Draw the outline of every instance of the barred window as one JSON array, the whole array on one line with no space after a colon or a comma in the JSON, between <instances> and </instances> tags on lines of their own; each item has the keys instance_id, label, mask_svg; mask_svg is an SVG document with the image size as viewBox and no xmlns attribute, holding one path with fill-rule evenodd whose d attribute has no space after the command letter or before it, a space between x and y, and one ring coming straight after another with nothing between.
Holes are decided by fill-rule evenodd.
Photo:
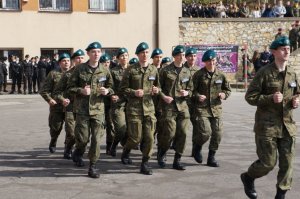
<instances>
[{"instance_id":1,"label":"barred window","mask_svg":"<svg viewBox=\"0 0 300 199\"><path fill-rule=\"evenodd\" d=\"M0 9L15 10L19 10L20 8L20 4L19 0L0 0Z\"/></svg>"},{"instance_id":2,"label":"barred window","mask_svg":"<svg viewBox=\"0 0 300 199\"><path fill-rule=\"evenodd\" d=\"M119 10L119 0L89 0L89 10L92 11L109 12L118 12Z\"/></svg>"},{"instance_id":3,"label":"barred window","mask_svg":"<svg viewBox=\"0 0 300 199\"><path fill-rule=\"evenodd\" d=\"M71 1L69 0L39 0L39 9L42 11L71 11Z\"/></svg>"}]
</instances>

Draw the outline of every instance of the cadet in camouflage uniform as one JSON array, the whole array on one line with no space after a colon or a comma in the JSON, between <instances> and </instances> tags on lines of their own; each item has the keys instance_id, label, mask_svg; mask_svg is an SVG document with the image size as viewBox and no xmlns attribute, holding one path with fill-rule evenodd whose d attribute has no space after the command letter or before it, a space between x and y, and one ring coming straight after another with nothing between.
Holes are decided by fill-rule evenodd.
<instances>
[{"instance_id":1,"label":"cadet in camouflage uniform","mask_svg":"<svg viewBox=\"0 0 300 199\"><path fill-rule=\"evenodd\" d=\"M202 163L202 153L201 155L202 145L205 144L210 138L209 151L207 161L207 165L213 167L219 167L218 163L215 159L215 154L218 149L219 145L221 141L223 125L222 118L222 100L227 99L230 95L231 91L228 80L224 74L216 68L216 53L212 50L207 50L203 55L202 60L206 66L195 73L193 79L194 86L193 95L193 105L195 112L195 116L193 136L193 141L194 145L193 152L194 159L199 163Z\"/></svg>"},{"instance_id":2,"label":"cadet in camouflage uniform","mask_svg":"<svg viewBox=\"0 0 300 199\"><path fill-rule=\"evenodd\" d=\"M299 85L298 78L294 70L288 64L290 52L290 43L287 37L281 37L272 42L270 48L273 55L274 55L275 61L261 69L256 75L250 85L245 96L246 101L251 105L257 106L254 129L257 155L258 155L258 160L252 163L247 172L241 174L241 178L244 185L244 189L247 196L252 199L258 198L254 185L254 180L268 174L275 167L278 157L279 161L279 169L277 177L277 191L275 199L284 199L287 190L291 189L293 168L293 164L295 155L295 143L297 130L295 122L292 115L293 109L298 108L299 104L299 94L300 90Z\"/></svg>"},{"instance_id":3,"label":"cadet in camouflage uniform","mask_svg":"<svg viewBox=\"0 0 300 199\"><path fill-rule=\"evenodd\" d=\"M207 161L207 165L213 167L219 167L219 163L215 160L215 154L219 147L221 140L223 128L222 111L222 101L228 98L231 92L230 86L225 75L221 71L217 70L216 65L217 64L215 51L211 50L207 50L203 55L202 60L206 66L201 69L194 74L193 81L194 85L193 96L193 106L195 110L195 116L193 136L193 144L194 142L193 150L193 154L194 158L198 163L202 163L202 153L201 155L202 145L204 144L210 139L209 147L209 151Z\"/></svg>"},{"instance_id":4,"label":"cadet in camouflage uniform","mask_svg":"<svg viewBox=\"0 0 300 199\"><path fill-rule=\"evenodd\" d=\"M154 139L155 123L156 123L154 103L153 104L152 96L159 93L159 87L158 72L155 66L148 63L149 55L149 47L147 43L143 42L137 46L135 54L138 56L139 62L130 66L124 73L120 86L120 91L122 91L127 100L126 110L128 134L128 137L122 153L121 160L123 164L131 164L132 162L129 156L130 151L136 147L141 143L144 143L141 149L143 156L140 171L143 174L148 175L152 175L152 171L148 165L148 160L151 158Z\"/></svg>"},{"instance_id":5,"label":"cadet in camouflage uniform","mask_svg":"<svg viewBox=\"0 0 300 199\"><path fill-rule=\"evenodd\" d=\"M110 96L106 96L104 97L105 113L105 120L106 138L106 153L107 155L111 155L111 148L114 138L115 135L114 135L112 123L112 119L110 115L111 105L111 98ZM110 70L111 63L111 59L109 55L107 54L103 54L100 58L100 62L106 69Z\"/></svg>"},{"instance_id":6,"label":"cadet in camouflage uniform","mask_svg":"<svg viewBox=\"0 0 300 199\"><path fill-rule=\"evenodd\" d=\"M49 146L49 151L53 154L56 150L56 145L58 137L62 129L64 121L65 115L63 108L63 105L59 103L55 100L54 91L55 88L60 79L61 79L62 73L68 71L70 67L70 57L68 54L64 53L60 55L59 60L59 64L60 68L52 71L49 73L40 91L40 94L44 99L50 106L49 123L51 140Z\"/></svg>"},{"instance_id":7,"label":"cadet in camouflage uniform","mask_svg":"<svg viewBox=\"0 0 300 199\"><path fill-rule=\"evenodd\" d=\"M119 48L117 54L118 64L110 70L112 77L113 78L115 95L111 95L111 112L110 112L112 120L114 130L115 134L114 140L110 151L112 156L115 157L116 155L116 149L119 143L123 146L125 145L126 141L126 133L127 129L126 122L125 109L126 103L126 99L125 97L121 95L120 84L123 78L124 73L126 69L128 66L128 60L129 56L128 51L126 48Z\"/></svg>"},{"instance_id":8,"label":"cadet in camouflage uniform","mask_svg":"<svg viewBox=\"0 0 300 199\"><path fill-rule=\"evenodd\" d=\"M190 71L193 78L194 73L199 70L199 67L195 65L197 60L197 51L196 49L191 47L186 50L185 56L187 61L185 62L184 67L188 68ZM188 103L189 110L191 123L192 123L192 126L194 126L195 117L194 113L194 109L192 105L191 99L188 99L187 103ZM193 145L192 155L193 157L194 146L194 142ZM193 132L193 137L195 133ZM193 130L194 131L194 127Z\"/></svg>"},{"instance_id":9,"label":"cadet in camouflage uniform","mask_svg":"<svg viewBox=\"0 0 300 199\"><path fill-rule=\"evenodd\" d=\"M160 136L160 133L158 132L162 131L162 121L161 114L162 116L161 104L160 100L161 100L159 95L155 95L154 97L153 95L153 100L155 108L155 116L157 120L155 133L153 137L158 136L156 137ZM162 68L161 66L162 56L163 53L161 49L157 48L155 49L154 49L151 55L152 63L157 69L159 74Z\"/></svg>"},{"instance_id":10,"label":"cadet in camouflage uniform","mask_svg":"<svg viewBox=\"0 0 300 199\"><path fill-rule=\"evenodd\" d=\"M129 65L131 65L137 63L138 63L138 59L136 58L132 58L131 60L130 58Z\"/></svg>"},{"instance_id":11,"label":"cadet in camouflage uniform","mask_svg":"<svg viewBox=\"0 0 300 199\"><path fill-rule=\"evenodd\" d=\"M183 166L180 162L181 157L184 152L188 127L190 116L187 103L187 99L192 95L193 86L191 73L189 69L183 66L185 58L185 50L184 46L179 45L174 48L172 55L175 60L171 64L163 68L162 72L160 74L160 79L162 94L162 106L163 130L158 140L158 163L161 168L164 168L166 165L166 153L170 146L172 140L176 143L174 150L176 151L173 164L173 168L179 170L185 170L185 166Z\"/></svg>"},{"instance_id":12,"label":"cadet in camouflage uniform","mask_svg":"<svg viewBox=\"0 0 300 199\"><path fill-rule=\"evenodd\" d=\"M91 137L91 142L88 155L90 162L88 176L92 178L99 178L100 175L96 169L96 163L100 155L100 140L104 133L104 125L105 121L104 116L104 96L113 94L112 88L113 84L111 75L108 69L104 68L99 62L101 54L101 46L99 42L92 42L86 49L89 60L85 63L78 65L74 70L68 82L68 90L70 93L75 95L75 99L73 109L76 115L75 132L75 149L72 155L73 159L77 166L83 166L84 164L82 157L85 151L90 135Z\"/></svg>"},{"instance_id":13,"label":"cadet in camouflage uniform","mask_svg":"<svg viewBox=\"0 0 300 199\"><path fill-rule=\"evenodd\" d=\"M171 58L167 57L164 57L162 60L161 64L162 68L163 68L168 65L171 64L172 61Z\"/></svg>"},{"instance_id":14,"label":"cadet in camouflage uniform","mask_svg":"<svg viewBox=\"0 0 300 199\"><path fill-rule=\"evenodd\" d=\"M54 91L55 100L60 103L64 106L65 116L65 124L66 136L65 141L64 158L67 159L71 159L72 155L72 149L75 143L75 138L74 134L75 122L73 110L73 105L74 99L67 91L67 83L76 66L84 62L84 57L85 53L80 49L73 54L71 58L72 60L72 67L69 71L64 72Z\"/></svg>"}]
</instances>

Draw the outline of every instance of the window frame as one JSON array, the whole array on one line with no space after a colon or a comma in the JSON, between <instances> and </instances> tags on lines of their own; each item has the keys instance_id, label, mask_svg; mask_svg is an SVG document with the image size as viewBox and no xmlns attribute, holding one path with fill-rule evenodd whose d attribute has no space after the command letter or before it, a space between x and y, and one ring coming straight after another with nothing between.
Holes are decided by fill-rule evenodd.
<instances>
[{"instance_id":1,"label":"window frame","mask_svg":"<svg viewBox=\"0 0 300 199\"><path fill-rule=\"evenodd\" d=\"M19 4L19 5L18 9L10 8L4 8L0 7L0 11L4 11L15 12L22 11L22 0L18 0Z\"/></svg>"},{"instance_id":2,"label":"window frame","mask_svg":"<svg viewBox=\"0 0 300 199\"><path fill-rule=\"evenodd\" d=\"M103 10L102 12L102 10L92 9L90 8L91 4L91 0L88 0L88 13L95 13L110 14L119 14L120 12L120 0L115 0L117 4L116 8L117 7L116 11L107 11Z\"/></svg>"},{"instance_id":3,"label":"window frame","mask_svg":"<svg viewBox=\"0 0 300 199\"><path fill-rule=\"evenodd\" d=\"M70 47L60 48L62 47L58 48L49 48L45 47L47 48L40 48L40 56L43 55L45 56L46 54L42 54L42 51L53 51L53 54L48 54L46 55L50 56L51 59L55 53L60 53L57 51L71 51L66 53L69 53L71 57L72 53L73 55L74 50L75 49Z\"/></svg>"},{"instance_id":4,"label":"window frame","mask_svg":"<svg viewBox=\"0 0 300 199\"><path fill-rule=\"evenodd\" d=\"M42 0L38 0L38 11L41 12L47 12L62 13L71 13L73 10L73 1L71 0L69 0L70 4L70 9L68 10L52 9L54 8L50 9L46 9L42 8L41 10L40 4L41 6L40 1Z\"/></svg>"}]
</instances>

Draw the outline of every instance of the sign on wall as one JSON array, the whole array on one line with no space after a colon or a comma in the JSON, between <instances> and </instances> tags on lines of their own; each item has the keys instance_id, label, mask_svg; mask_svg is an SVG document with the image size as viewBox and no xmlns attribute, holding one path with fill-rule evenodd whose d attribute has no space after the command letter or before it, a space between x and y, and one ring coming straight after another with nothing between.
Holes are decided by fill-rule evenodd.
<instances>
[{"instance_id":1,"label":"sign on wall","mask_svg":"<svg viewBox=\"0 0 300 199\"><path fill-rule=\"evenodd\" d=\"M198 50L196 65L197 65L202 68L203 66L204 68L204 64L201 60L203 55L205 51L210 49L214 50L217 54L217 68L222 71L226 73L236 73L238 70L238 45L221 45L218 44L214 45L193 45L185 46L188 48L189 46L194 48Z\"/></svg>"}]
</instances>

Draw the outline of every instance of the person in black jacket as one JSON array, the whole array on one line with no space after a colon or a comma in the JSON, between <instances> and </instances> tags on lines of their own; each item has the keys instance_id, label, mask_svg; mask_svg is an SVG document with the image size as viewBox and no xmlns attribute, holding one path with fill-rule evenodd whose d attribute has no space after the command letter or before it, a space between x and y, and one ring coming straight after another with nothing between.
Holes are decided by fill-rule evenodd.
<instances>
[{"instance_id":1,"label":"person in black jacket","mask_svg":"<svg viewBox=\"0 0 300 199\"><path fill-rule=\"evenodd\" d=\"M28 54L25 56L25 60L22 62L23 74L23 91L25 96L27 91L27 85L28 87L28 93L31 94L32 94L32 81L33 71L33 67L29 59L29 55Z\"/></svg>"},{"instance_id":2,"label":"person in black jacket","mask_svg":"<svg viewBox=\"0 0 300 199\"><path fill-rule=\"evenodd\" d=\"M38 77L38 65L36 59L36 57L32 57L31 59L32 71L33 69L32 78L32 85L33 93L36 93L34 94L38 93L37 89Z\"/></svg>"},{"instance_id":3,"label":"person in black jacket","mask_svg":"<svg viewBox=\"0 0 300 199\"><path fill-rule=\"evenodd\" d=\"M2 95L2 87L4 80L4 72L3 67L4 69L4 64L2 62L2 58L0 61L0 95Z\"/></svg>"},{"instance_id":4,"label":"person in black jacket","mask_svg":"<svg viewBox=\"0 0 300 199\"><path fill-rule=\"evenodd\" d=\"M41 56L40 61L39 60L37 68L38 70L38 90L40 90L40 89L43 85L44 82L46 78L46 74L47 68L46 58L45 56Z\"/></svg>"},{"instance_id":5,"label":"person in black jacket","mask_svg":"<svg viewBox=\"0 0 300 199\"><path fill-rule=\"evenodd\" d=\"M17 83L18 94L22 94L21 88L22 76L22 66L20 62L19 61L19 57L16 56L12 56L12 63L11 61L10 66L12 81L12 88L10 94L14 94L15 92L15 87Z\"/></svg>"}]
</instances>

